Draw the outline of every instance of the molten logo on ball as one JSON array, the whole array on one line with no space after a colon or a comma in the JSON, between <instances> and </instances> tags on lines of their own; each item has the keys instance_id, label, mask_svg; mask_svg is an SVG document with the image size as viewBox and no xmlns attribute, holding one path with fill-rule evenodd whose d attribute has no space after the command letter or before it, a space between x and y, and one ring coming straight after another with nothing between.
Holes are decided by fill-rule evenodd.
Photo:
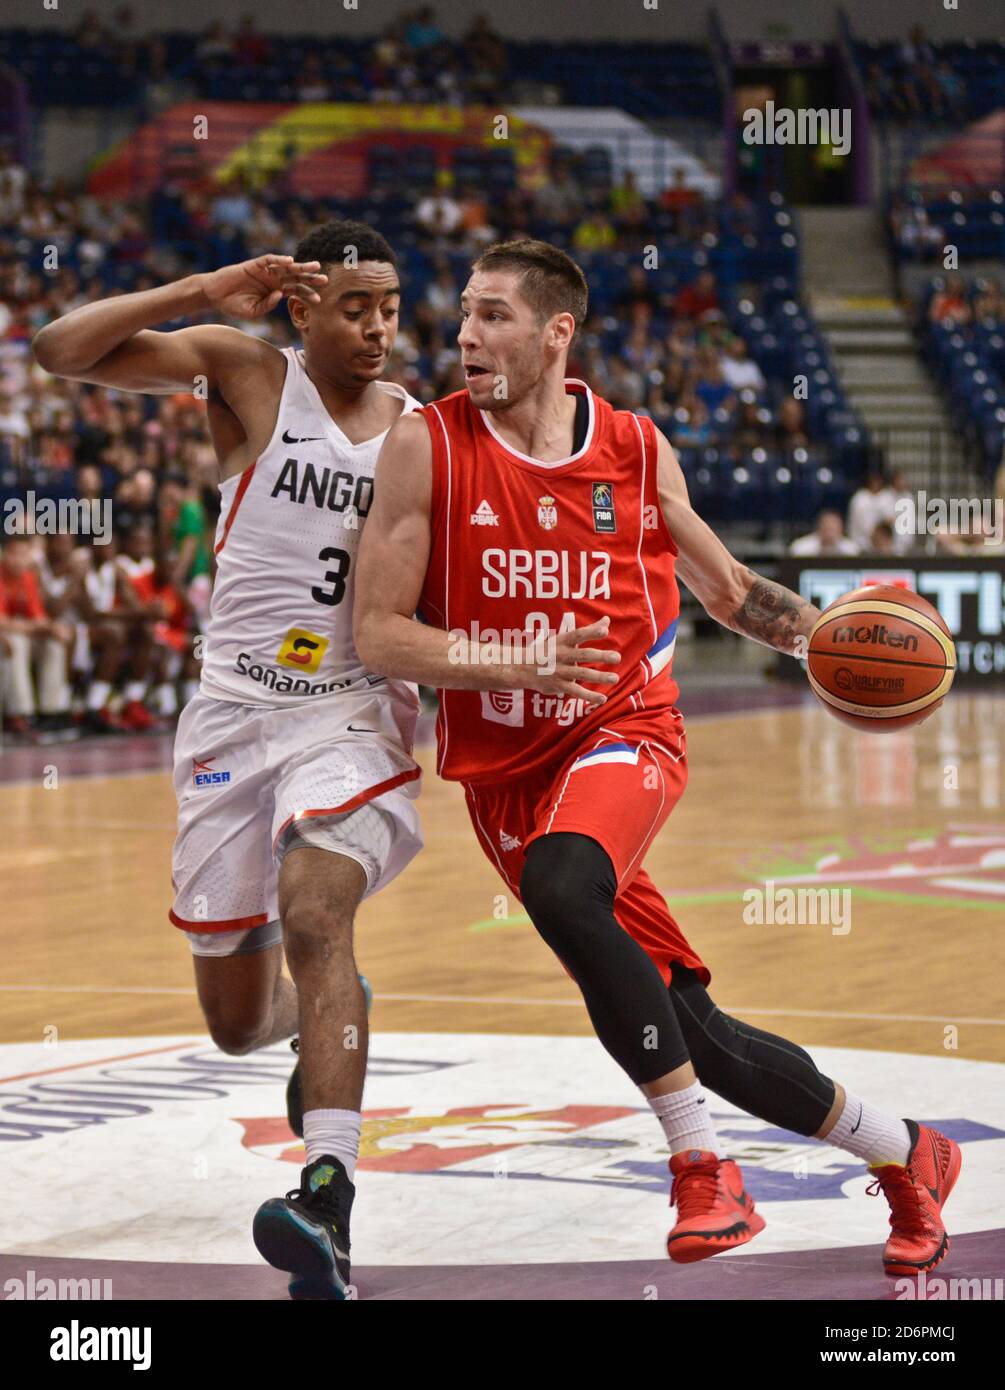
<instances>
[{"instance_id":1,"label":"molten logo on ball","mask_svg":"<svg viewBox=\"0 0 1005 1390\"><path fill-rule=\"evenodd\" d=\"M879 622L871 626L847 626L833 629L832 643L851 642L872 643L877 645L903 649L907 651L917 651L919 643L916 636L894 632Z\"/></svg>"}]
</instances>

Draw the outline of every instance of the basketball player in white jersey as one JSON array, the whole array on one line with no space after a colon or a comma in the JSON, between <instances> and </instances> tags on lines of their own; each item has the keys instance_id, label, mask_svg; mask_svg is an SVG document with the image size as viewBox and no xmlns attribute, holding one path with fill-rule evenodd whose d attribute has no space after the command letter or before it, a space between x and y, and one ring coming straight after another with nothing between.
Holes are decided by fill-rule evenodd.
<instances>
[{"instance_id":1,"label":"basketball player in white jersey","mask_svg":"<svg viewBox=\"0 0 1005 1390\"><path fill-rule=\"evenodd\" d=\"M269 255L163 286L82 306L42 329L33 345L39 364L56 375L121 390L160 393L202 389L221 473L222 506L216 536L217 573L205 646L200 693L184 708L176 736L174 777L180 817L173 864L175 898L170 917L191 942L200 1003L215 1043L239 1055L299 1033L299 1085L307 1163L298 1193L264 1204L255 1219L255 1239L267 1260L291 1273L290 1294L304 1298L343 1298L349 1277L348 1234L368 1037L364 994L353 957L352 922L358 902L397 875L422 846L415 806L421 772L410 755L419 697L415 685L371 674L361 663L351 639L355 560L381 441L395 419L419 405L399 386L380 382L396 334L400 293L393 253L384 238L362 223L334 221L309 233L291 256ZM210 325L157 333L153 326L208 311L258 320L285 298L304 347L280 349L231 327ZM293 983L280 973L284 946Z\"/></svg>"}]
</instances>

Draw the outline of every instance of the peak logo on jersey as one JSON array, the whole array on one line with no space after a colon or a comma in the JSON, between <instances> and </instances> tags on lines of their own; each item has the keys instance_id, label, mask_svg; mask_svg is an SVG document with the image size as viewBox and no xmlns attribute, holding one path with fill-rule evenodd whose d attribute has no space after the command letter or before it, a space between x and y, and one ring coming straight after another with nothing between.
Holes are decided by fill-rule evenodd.
<instances>
[{"instance_id":1,"label":"peak logo on jersey","mask_svg":"<svg viewBox=\"0 0 1005 1390\"><path fill-rule=\"evenodd\" d=\"M548 530L555 529L558 523L557 510L554 497L545 495L538 499L538 505L537 516L539 524L542 528Z\"/></svg>"},{"instance_id":2,"label":"peak logo on jersey","mask_svg":"<svg viewBox=\"0 0 1005 1390\"><path fill-rule=\"evenodd\" d=\"M286 634L275 659L278 664L309 674L316 673L329 645L329 639L305 629L292 628Z\"/></svg>"},{"instance_id":3,"label":"peak logo on jersey","mask_svg":"<svg viewBox=\"0 0 1005 1390\"><path fill-rule=\"evenodd\" d=\"M231 771L215 770L211 766L217 759L213 757L200 761L193 758L193 784L197 787L226 784L231 782Z\"/></svg>"},{"instance_id":4,"label":"peak logo on jersey","mask_svg":"<svg viewBox=\"0 0 1005 1390\"><path fill-rule=\"evenodd\" d=\"M481 691L482 716L485 720L514 727L524 727L524 691L520 689L515 691Z\"/></svg>"},{"instance_id":5,"label":"peak logo on jersey","mask_svg":"<svg viewBox=\"0 0 1005 1390\"><path fill-rule=\"evenodd\" d=\"M506 831L500 828L499 838L500 846L503 852L509 853L516 849L521 847L522 843L521 838L509 835Z\"/></svg>"},{"instance_id":6,"label":"peak logo on jersey","mask_svg":"<svg viewBox=\"0 0 1005 1390\"><path fill-rule=\"evenodd\" d=\"M594 481L591 485L594 528L597 533L616 533L616 525L613 496L613 485L608 482L598 482Z\"/></svg>"},{"instance_id":7,"label":"peak logo on jersey","mask_svg":"<svg viewBox=\"0 0 1005 1390\"><path fill-rule=\"evenodd\" d=\"M482 500L478 506L475 512L471 514L470 521L471 525L488 526L486 525L498 526L498 515L494 512L489 504L486 500Z\"/></svg>"}]
</instances>

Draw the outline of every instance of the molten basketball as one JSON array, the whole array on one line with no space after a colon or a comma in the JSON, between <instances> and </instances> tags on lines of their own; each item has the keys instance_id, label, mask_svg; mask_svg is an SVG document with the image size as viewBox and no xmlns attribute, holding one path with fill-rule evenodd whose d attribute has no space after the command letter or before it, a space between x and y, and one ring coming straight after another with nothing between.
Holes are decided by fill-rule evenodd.
<instances>
[{"instance_id":1,"label":"molten basketball","mask_svg":"<svg viewBox=\"0 0 1005 1390\"><path fill-rule=\"evenodd\" d=\"M824 611L809 636L808 677L813 690L832 715L855 728L871 732L885 732L922 722L940 706L951 686L956 668L956 655L951 635L935 606L916 594L894 586L867 586L844 595Z\"/></svg>"}]
</instances>

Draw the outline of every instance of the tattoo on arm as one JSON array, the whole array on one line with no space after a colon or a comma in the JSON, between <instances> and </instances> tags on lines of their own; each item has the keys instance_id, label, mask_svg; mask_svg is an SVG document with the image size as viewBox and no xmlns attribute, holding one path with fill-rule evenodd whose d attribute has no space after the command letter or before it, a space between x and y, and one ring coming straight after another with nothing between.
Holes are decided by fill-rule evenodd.
<instances>
[{"instance_id":1,"label":"tattoo on arm","mask_svg":"<svg viewBox=\"0 0 1005 1390\"><path fill-rule=\"evenodd\" d=\"M774 648L791 653L796 646L798 637L807 635L819 614L809 602L785 587L752 574L753 583L742 604L732 615L731 625L739 632Z\"/></svg>"}]
</instances>

